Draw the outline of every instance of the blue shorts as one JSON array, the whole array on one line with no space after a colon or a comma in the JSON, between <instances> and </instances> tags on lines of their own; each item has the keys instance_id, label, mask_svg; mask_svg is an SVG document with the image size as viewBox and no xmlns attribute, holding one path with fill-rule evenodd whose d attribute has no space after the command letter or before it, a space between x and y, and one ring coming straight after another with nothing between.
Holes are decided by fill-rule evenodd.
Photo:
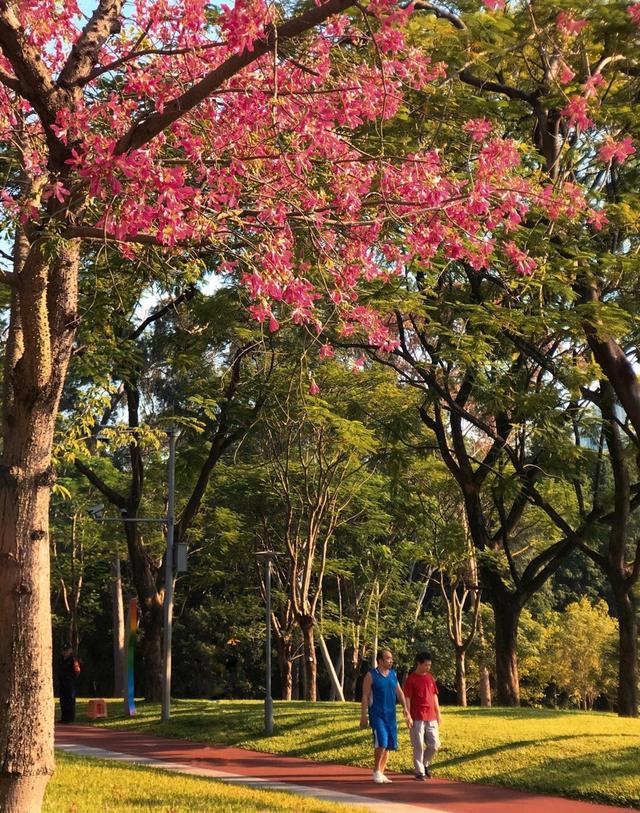
<instances>
[{"instance_id":1,"label":"blue shorts","mask_svg":"<svg viewBox=\"0 0 640 813\"><path fill-rule=\"evenodd\" d=\"M394 719L375 718L371 719L370 722L373 732L374 748L381 748L392 751L397 750L397 722L394 716Z\"/></svg>"}]
</instances>

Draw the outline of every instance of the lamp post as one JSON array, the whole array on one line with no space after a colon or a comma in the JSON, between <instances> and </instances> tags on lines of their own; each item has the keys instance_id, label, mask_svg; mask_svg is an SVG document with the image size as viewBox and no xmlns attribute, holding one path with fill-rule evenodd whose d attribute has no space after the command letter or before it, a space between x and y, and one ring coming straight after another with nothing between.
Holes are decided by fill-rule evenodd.
<instances>
[{"instance_id":1,"label":"lamp post","mask_svg":"<svg viewBox=\"0 0 640 813\"><path fill-rule=\"evenodd\" d=\"M169 442L167 517L167 542L165 562L164 630L163 661L162 690L162 721L168 721L170 717L171 679L172 662L171 657L173 606L173 569L174 547L175 511L175 459L176 435L174 427L170 427L167 431Z\"/></svg>"},{"instance_id":2,"label":"lamp post","mask_svg":"<svg viewBox=\"0 0 640 813\"><path fill-rule=\"evenodd\" d=\"M264 711L265 715L265 733L270 736L273 732L273 701L271 693L271 563L276 554L272 551L261 551L256 554L265 558L265 598L266 614L265 618L266 628L265 661L266 659L265 672L265 707Z\"/></svg>"},{"instance_id":3,"label":"lamp post","mask_svg":"<svg viewBox=\"0 0 640 813\"><path fill-rule=\"evenodd\" d=\"M89 514L98 521L105 522L161 523L167 525L167 541L165 561L165 592L163 606L163 622L162 701L161 717L164 722L170 719L171 675L172 666L171 657L172 635L173 601L175 509L175 466L176 434L175 427L170 426L166 431L169 442L169 452L167 478L167 514L163 517L130 517L110 518L104 516L105 506L101 504L89 508ZM186 555L178 558L178 571L186 569L186 565L180 566L181 557L186 563ZM179 553L182 546L178 545Z\"/></svg>"}]
</instances>

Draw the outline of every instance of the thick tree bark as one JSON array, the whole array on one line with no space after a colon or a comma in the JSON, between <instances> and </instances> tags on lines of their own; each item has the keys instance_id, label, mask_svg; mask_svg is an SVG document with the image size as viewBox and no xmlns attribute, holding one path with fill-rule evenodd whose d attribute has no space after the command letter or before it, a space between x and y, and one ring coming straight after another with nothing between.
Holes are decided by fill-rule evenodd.
<instances>
[{"instance_id":1,"label":"thick tree bark","mask_svg":"<svg viewBox=\"0 0 640 813\"><path fill-rule=\"evenodd\" d=\"M496 671L496 701L499 706L515 707L520 705L519 681L517 657L517 635L520 611L510 603L497 600L492 602L495 621Z\"/></svg>"},{"instance_id":2,"label":"thick tree bark","mask_svg":"<svg viewBox=\"0 0 640 813\"><path fill-rule=\"evenodd\" d=\"M281 699L288 701L292 700L293 684L293 650L292 641L290 636L280 636L276 634L274 638L278 661L281 686Z\"/></svg>"},{"instance_id":3,"label":"thick tree bark","mask_svg":"<svg viewBox=\"0 0 640 813\"><path fill-rule=\"evenodd\" d=\"M16 269L21 273L19 290L14 295L3 383L3 449L0 467L0 809L5 813L34 813L40 809L46 785L53 770L53 704L48 517L50 492L53 481L51 458L55 421L72 345L76 315L78 256L77 245L69 243L61 251L55 266L48 267L38 247L21 245L16 241Z\"/></svg>"},{"instance_id":4,"label":"thick tree bark","mask_svg":"<svg viewBox=\"0 0 640 813\"><path fill-rule=\"evenodd\" d=\"M143 606L141 617L142 638L140 646L142 655L143 675L143 690L145 699L158 702L162 697L162 651L163 629L163 607L161 598L156 592L155 596L148 596Z\"/></svg>"},{"instance_id":5,"label":"thick tree bark","mask_svg":"<svg viewBox=\"0 0 640 813\"><path fill-rule=\"evenodd\" d=\"M6 472L0 487L0 690L0 809L5 813L22 813L39 809L47 782L53 771L53 701L51 663L51 622L49 606L49 570L48 527L49 485L37 485L40 455L31 450L22 460L20 482L11 483Z\"/></svg>"},{"instance_id":6,"label":"thick tree bark","mask_svg":"<svg viewBox=\"0 0 640 813\"><path fill-rule=\"evenodd\" d=\"M617 701L618 705L618 715L627 717L638 717L638 628L635 601L632 591L626 588L622 578L609 577L613 587L616 609L619 625L619 672Z\"/></svg>"}]
</instances>

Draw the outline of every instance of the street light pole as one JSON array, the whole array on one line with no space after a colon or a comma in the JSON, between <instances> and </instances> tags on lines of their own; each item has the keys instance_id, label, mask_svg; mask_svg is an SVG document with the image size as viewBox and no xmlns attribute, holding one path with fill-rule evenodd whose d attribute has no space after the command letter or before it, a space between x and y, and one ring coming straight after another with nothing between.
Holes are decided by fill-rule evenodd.
<instances>
[{"instance_id":1,"label":"street light pole","mask_svg":"<svg viewBox=\"0 0 640 813\"><path fill-rule=\"evenodd\" d=\"M265 712L265 733L270 736L273 732L273 702L271 694L271 568L272 554L266 553L265 558L266 627L266 677Z\"/></svg>"},{"instance_id":2,"label":"street light pole","mask_svg":"<svg viewBox=\"0 0 640 813\"><path fill-rule=\"evenodd\" d=\"M164 626L163 666L162 685L162 721L168 721L170 717L171 679L171 657L173 602L173 568L174 546L175 510L175 459L176 437L174 426L167 430L169 441L167 517L167 541L165 565Z\"/></svg>"}]
</instances>

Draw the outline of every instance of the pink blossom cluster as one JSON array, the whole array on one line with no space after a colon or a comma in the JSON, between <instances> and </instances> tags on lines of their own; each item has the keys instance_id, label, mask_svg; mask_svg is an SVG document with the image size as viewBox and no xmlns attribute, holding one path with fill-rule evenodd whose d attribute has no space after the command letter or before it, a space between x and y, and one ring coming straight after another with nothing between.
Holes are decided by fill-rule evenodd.
<instances>
[{"instance_id":1,"label":"pink blossom cluster","mask_svg":"<svg viewBox=\"0 0 640 813\"><path fill-rule=\"evenodd\" d=\"M613 161L622 164L628 157L636 152L631 136L618 141L610 136L606 136L603 144L598 151L598 158L605 163Z\"/></svg>"},{"instance_id":2,"label":"pink blossom cluster","mask_svg":"<svg viewBox=\"0 0 640 813\"><path fill-rule=\"evenodd\" d=\"M584 130L590 128L594 123L588 114L588 100L583 96L574 96L569 99L567 104L560 113L567 119L568 126L572 127L576 127Z\"/></svg>"},{"instance_id":3,"label":"pink blossom cluster","mask_svg":"<svg viewBox=\"0 0 640 813\"><path fill-rule=\"evenodd\" d=\"M472 119L466 122L463 128L465 132L469 133L474 142L484 142L492 130L492 123L487 119L483 117Z\"/></svg>"},{"instance_id":4,"label":"pink blossom cluster","mask_svg":"<svg viewBox=\"0 0 640 813\"><path fill-rule=\"evenodd\" d=\"M628 6L627 10L630 17L632 21L636 26L640 27L640 2L636 2Z\"/></svg>"},{"instance_id":5,"label":"pink blossom cluster","mask_svg":"<svg viewBox=\"0 0 640 813\"><path fill-rule=\"evenodd\" d=\"M256 43L278 22L276 6L261 0L237 0L212 19L205 0L131 0L131 14L121 35L108 40L99 58L110 88L91 83L83 98L60 110L49 134L69 149L68 178L51 177L43 186L41 212L31 202L21 210L8 190L1 193L2 205L17 216L38 218L47 206L65 207L75 193L86 196L85 225L118 242L125 257L141 251L136 241L180 251L194 246L210 251L220 272L237 276L252 297L251 315L273 333L286 320L320 331L327 312L337 318L344 335L363 333L372 344L391 351L397 342L389 318L364 303L362 293L417 264L426 268L436 258L462 261L479 270L506 255L520 274L531 274L535 263L516 243L514 233L532 206L545 206L555 219L585 212L586 205L577 193L540 190L523 170L517 143L497 136L487 118L474 118L463 126L469 137L470 161L462 170L432 148L397 156L384 149L384 124L406 108L407 88L424 88L444 75L444 67L404 40L408 12L389 0L371 1L372 24L359 29L348 16L336 16L305 39L304 48L279 48L278 55L265 54L231 75L206 99L139 148L123 151L117 146L135 122L162 115L177 96L212 71L256 50ZM83 21L77 5L44 0L23 4L26 28L52 73L60 68ZM24 152L25 168L36 176L47 176L42 127L28 108L29 145ZM5 93L0 130L7 137L25 111ZM572 126L588 126L586 98L573 97L564 112ZM348 60L337 50L341 37L357 39L358 47ZM625 148L622 142L611 155L617 161ZM332 349L324 344L320 355L329 357ZM494 9L505 4L491 0Z\"/></svg>"},{"instance_id":6,"label":"pink blossom cluster","mask_svg":"<svg viewBox=\"0 0 640 813\"><path fill-rule=\"evenodd\" d=\"M560 11L556 18L556 25L559 30L566 35L571 36L575 36L581 33L588 24L587 20L583 18L576 19L572 15L565 11Z\"/></svg>"}]
</instances>

